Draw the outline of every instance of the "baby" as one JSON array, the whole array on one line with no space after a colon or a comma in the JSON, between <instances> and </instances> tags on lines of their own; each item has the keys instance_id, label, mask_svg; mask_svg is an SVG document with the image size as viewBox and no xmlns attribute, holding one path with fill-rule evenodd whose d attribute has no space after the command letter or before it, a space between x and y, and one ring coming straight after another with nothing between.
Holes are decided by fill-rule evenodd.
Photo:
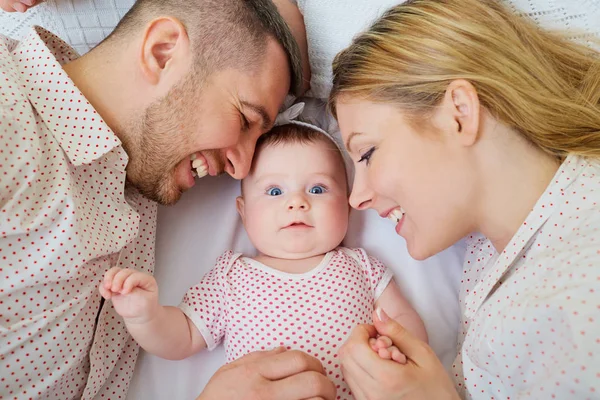
<instances>
[{"instance_id":1,"label":"baby","mask_svg":"<svg viewBox=\"0 0 600 400\"><path fill-rule=\"evenodd\" d=\"M378 306L421 339L427 340L422 321L400 292L389 269L363 250L339 247L347 231L349 214L347 177L342 153L328 134L309 124L292 121L285 125L276 127L260 139L250 174L242 182L242 193L235 204L251 241L259 253L252 258L228 251L220 256L214 268L196 285L189 289L179 307L159 306L157 282L152 276L138 271L114 268L106 273L99 291L105 299L112 299L115 309L123 318L130 333L146 351L166 359L182 359L206 348L211 350L224 341L228 363L255 350L268 350L281 346L306 352L321 361L329 377L337 386L338 399L353 399L341 373L336 351L357 324L372 323L372 313ZM407 361L387 337L372 341L371 346L381 357L399 362Z\"/></svg>"}]
</instances>

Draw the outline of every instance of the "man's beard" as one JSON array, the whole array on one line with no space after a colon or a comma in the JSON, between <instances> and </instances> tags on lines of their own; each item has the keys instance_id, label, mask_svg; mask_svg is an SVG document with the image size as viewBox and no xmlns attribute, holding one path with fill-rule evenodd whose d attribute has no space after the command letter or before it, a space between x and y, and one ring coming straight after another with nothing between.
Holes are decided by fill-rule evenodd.
<instances>
[{"instance_id":1,"label":"man's beard","mask_svg":"<svg viewBox=\"0 0 600 400\"><path fill-rule=\"evenodd\" d=\"M176 181L174 171L176 167L192 150L189 144L192 134L195 130L197 123L194 116L198 114L198 109L191 109L190 104L194 104L193 87L194 82L188 77L177 85L163 98L150 105L145 111L139 122L134 124L134 141L123 141L123 145L129 157L129 162L127 166L127 181L146 197L163 205L172 205L180 199L182 192Z\"/></svg>"}]
</instances>

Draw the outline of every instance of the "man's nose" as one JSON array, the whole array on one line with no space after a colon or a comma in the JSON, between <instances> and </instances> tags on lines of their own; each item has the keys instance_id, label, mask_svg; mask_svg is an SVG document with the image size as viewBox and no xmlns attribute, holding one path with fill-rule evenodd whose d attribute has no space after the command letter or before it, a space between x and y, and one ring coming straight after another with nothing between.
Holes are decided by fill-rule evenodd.
<instances>
[{"instance_id":1,"label":"man's nose","mask_svg":"<svg viewBox=\"0 0 600 400\"><path fill-rule=\"evenodd\" d=\"M226 161L224 169L231 176L235 179L242 179L246 177L250 170L256 144L256 140L247 139L234 147L226 150L225 155Z\"/></svg>"}]
</instances>

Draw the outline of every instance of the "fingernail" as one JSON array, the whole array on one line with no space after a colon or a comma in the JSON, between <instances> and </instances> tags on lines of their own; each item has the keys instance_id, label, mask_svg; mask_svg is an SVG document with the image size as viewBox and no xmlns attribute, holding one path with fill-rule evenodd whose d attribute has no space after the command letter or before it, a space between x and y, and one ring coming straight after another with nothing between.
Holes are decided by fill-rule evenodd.
<instances>
[{"instance_id":1,"label":"fingernail","mask_svg":"<svg viewBox=\"0 0 600 400\"><path fill-rule=\"evenodd\" d=\"M387 322L389 319L389 317L381 307L377 307L376 312L378 318L380 322Z\"/></svg>"}]
</instances>

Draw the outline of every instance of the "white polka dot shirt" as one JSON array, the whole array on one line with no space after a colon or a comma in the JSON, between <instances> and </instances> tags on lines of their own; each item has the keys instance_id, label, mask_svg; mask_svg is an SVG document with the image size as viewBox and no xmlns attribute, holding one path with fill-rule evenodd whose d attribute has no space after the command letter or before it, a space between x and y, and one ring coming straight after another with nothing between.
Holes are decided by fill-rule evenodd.
<instances>
[{"instance_id":1,"label":"white polka dot shirt","mask_svg":"<svg viewBox=\"0 0 600 400\"><path fill-rule=\"evenodd\" d=\"M41 28L34 28L21 44L0 35L0 398L81 399L124 399L139 350L109 302L102 304L97 288L106 270L115 265L152 272L154 263L154 244L156 205L133 191L125 189L125 169L128 159L118 139L64 72L61 65L75 59L77 54L60 39Z\"/></svg>"},{"instance_id":2,"label":"white polka dot shirt","mask_svg":"<svg viewBox=\"0 0 600 400\"><path fill-rule=\"evenodd\" d=\"M459 339L459 354L453 369L459 390L466 399L600 399L600 162L570 156L563 164L548 187L505 250L499 255L485 236L470 237L462 280L460 300L464 314Z\"/></svg>"}]
</instances>

